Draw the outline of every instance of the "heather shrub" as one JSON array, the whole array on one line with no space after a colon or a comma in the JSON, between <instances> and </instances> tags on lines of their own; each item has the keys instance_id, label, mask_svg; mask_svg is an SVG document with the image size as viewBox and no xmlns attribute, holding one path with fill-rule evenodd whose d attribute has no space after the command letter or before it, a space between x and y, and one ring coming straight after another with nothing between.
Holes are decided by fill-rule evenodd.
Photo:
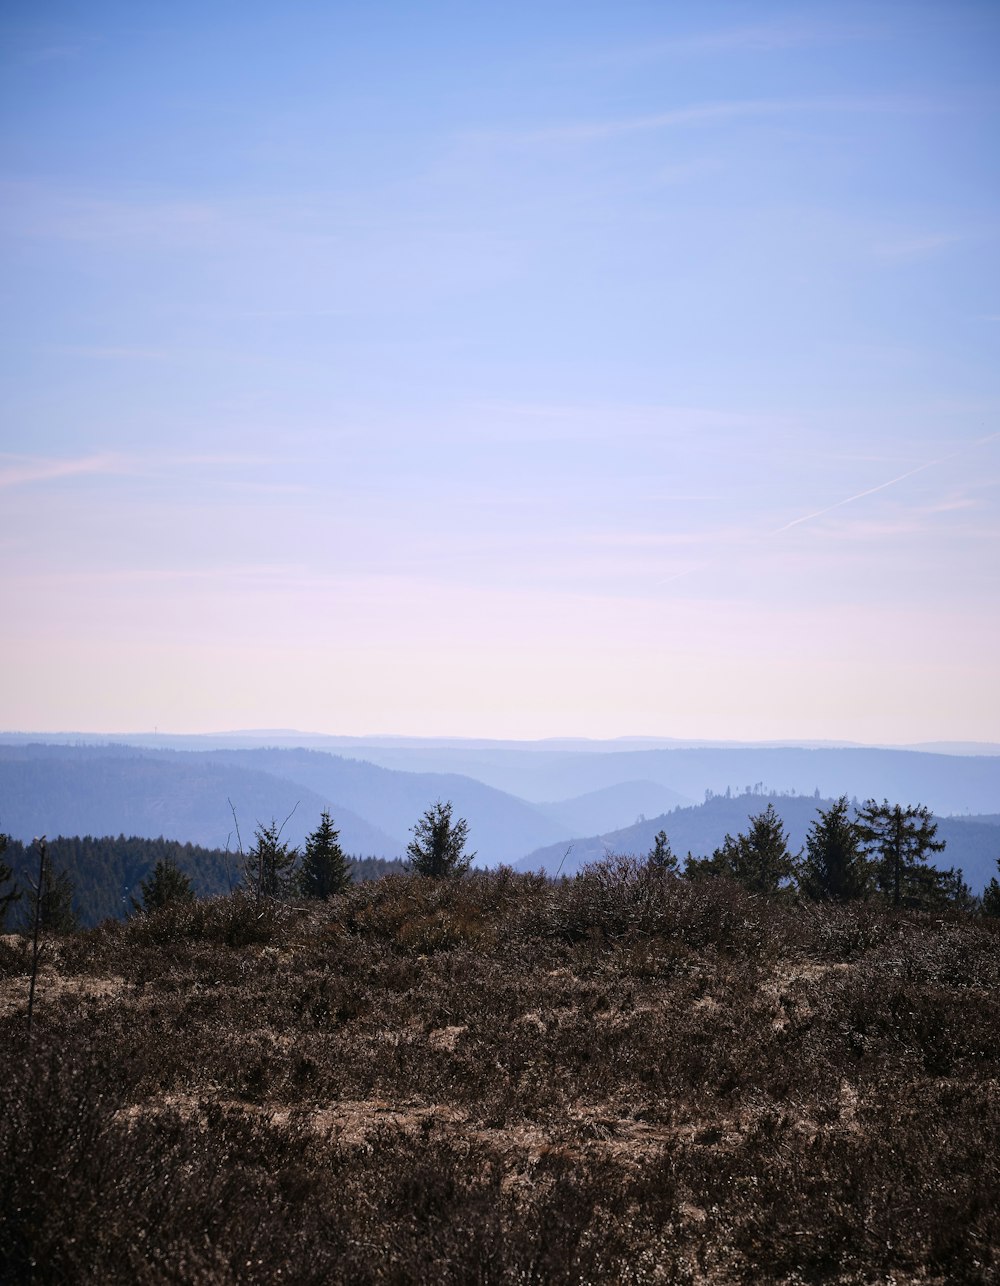
<instances>
[{"instance_id":1,"label":"heather shrub","mask_svg":"<svg viewBox=\"0 0 1000 1286\"><path fill-rule=\"evenodd\" d=\"M0 978L9 977L18 977L27 973L30 969L30 943L26 937L11 934L0 936Z\"/></svg>"},{"instance_id":2,"label":"heather shrub","mask_svg":"<svg viewBox=\"0 0 1000 1286\"><path fill-rule=\"evenodd\" d=\"M559 882L497 870L442 881L405 874L297 905L233 896L157 912L48 942L30 1050L25 1047L22 946L0 940L0 1086L0 1261L12 1283L446 1282L463 1283L774 1281L990 1281L1000 1269L1000 1108L995 1091L1000 1072L1000 935L987 920L879 908L771 901L721 879L695 884L618 858Z\"/></svg>"}]
</instances>

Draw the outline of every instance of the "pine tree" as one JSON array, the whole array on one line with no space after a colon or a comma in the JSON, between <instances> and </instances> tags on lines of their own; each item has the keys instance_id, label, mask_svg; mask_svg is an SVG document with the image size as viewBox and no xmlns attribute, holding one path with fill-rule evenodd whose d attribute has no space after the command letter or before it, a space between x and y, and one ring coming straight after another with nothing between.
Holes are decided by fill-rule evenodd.
<instances>
[{"instance_id":1,"label":"pine tree","mask_svg":"<svg viewBox=\"0 0 1000 1286\"><path fill-rule=\"evenodd\" d=\"M677 858L672 852L666 832L662 829L654 836L654 846L647 856L646 863L649 870L656 873L676 873L678 868Z\"/></svg>"},{"instance_id":2,"label":"pine tree","mask_svg":"<svg viewBox=\"0 0 1000 1286\"><path fill-rule=\"evenodd\" d=\"M736 881L752 892L772 893L778 890L782 882L795 874L795 860L789 852L783 822L771 803L764 812L751 817L749 831L733 837L726 833L723 844L707 859L689 859L685 871L690 879L726 877Z\"/></svg>"},{"instance_id":3,"label":"pine tree","mask_svg":"<svg viewBox=\"0 0 1000 1286\"><path fill-rule=\"evenodd\" d=\"M9 838L6 834L0 833L0 932L4 928L6 917L10 909L21 897L21 892L12 881L13 873L13 868L3 860L3 856L6 851ZM7 891L2 891L9 881L11 886Z\"/></svg>"},{"instance_id":4,"label":"pine tree","mask_svg":"<svg viewBox=\"0 0 1000 1286\"><path fill-rule=\"evenodd\" d=\"M38 903L39 928L42 933L74 933L79 927L79 920L74 907L74 885L66 870L56 870L49 861L42 866L41 882L32 901ZM34 914L34 905L26 914L25 927L30 927Z\"/></svg>"},{"instance_id":5,"label":"pine tree","mask_svg":"<svg viewBox=\"0 0 1000 1286\"><path fill-rule=\"evenodd\" d=\"M153 871L148 880L140 882L141 901L132 898L132 905L137 912L150 913L174 903L189 903L196 899L190 879L177 865L172 858L168 857L157 861Z\"/></svg>"},{"instance_id":6,"label":"pine tree","mask_svg":"<svg viewBox=\"0 0 1000 1286\"><path fill-rule=\"evenodd\" d=\"M425 812L412 829L415 838L406 846L411 868L414 873L437 878L462 874L467 870L476 853L463 854L468 832L468 823L464 818L452 823L452 805L450 801L443 804L440 800Z\"/></svg>"},{"instance_id":7,"label":"pine tree","mask_svg":"<svg viewBox=\"0 0 1000 1286\"><path fill-rule=\"evenodd\" d=\"M344 892L351 884L350 864L339 843L339 831L334 828L328 811L323 810L318 828L306 838L304 854L298 875L298 889L304 897L323 899Z\"/></svg>"},{"instance_id":8,"label":"pine tree","mask_svg":"<svg viewBox=\"0 0 1000 1286\"><path fill-rule=\"evenodd\" d=\"M818 809L818 816L810 825L805 848L806 856L799 875L801 889L810 899L844 902L865 897L870 885L870 870L861 848L861 839L857 825L849 818L849 803L846 796L842 796L826 810Z\"/></svg>"},{"instance_id":9,"label":"pine tree","mask_svg":"<svg viewBox=\"0 0 1000 1286\"><path fill-rule=\"evenodd\" d=\"M255 830L255 842L244 858L244 876L247 884L258 900L262 898L280 898L286 896L292 886L294 865L299 855L298 850L280 838L281 829L274 818L269 825L259 824Z\"/></svg>"},{"instance_id":10,"label":"pine tree","mask_svg":"<svg viewBox=\"0 0 1000 1286\"><path fill-rule=\"evenodd\" d=\"M982 909L984 914L993 917L1000 917L1000 883L994 876L985 888L982 898ZM1000 873L1000 857L997 861L998 873Z\"/></svg>"},{"instance_id":11,"label":"pine tree","mask_svg":"<svg viewBox=\"0 0 1000 1286\"><path fill-rule=\"evenodd\" d=\"M920 905L930 908L947 908L967 911L971 912L977 906L977 901L960 868L949 868L943 871L928 867L917 869L914 873L918 885Z\"/></svg>"},{"instance_id":12,"label":"pine tree","mask_svg":"<svg viewBox=\"0 0 1000 1286\"><path fill-rule=\"evenodd\" d=\"M936 873L927 872L926 863L928 853L944 851L945 843L935 839L937 827L928 808L922 805L910 806L890 805L887 799L881 804L869 798L858 812L858 833L874 860L876 881L880 891L891 899L893 905L924 905L928 900L928 885L938 878Z\"/></svg>"}]
</instances>

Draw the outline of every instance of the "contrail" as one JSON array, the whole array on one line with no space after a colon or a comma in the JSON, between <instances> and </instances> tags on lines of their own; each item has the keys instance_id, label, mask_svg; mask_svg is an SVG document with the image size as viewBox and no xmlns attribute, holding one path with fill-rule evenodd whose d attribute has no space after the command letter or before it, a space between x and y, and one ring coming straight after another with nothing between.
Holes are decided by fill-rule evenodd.
<instances>
[{"instance_id":1,"label":"contrail","mask_svg":"<svg viewBox=\"0 0 1000 1286\"><path fill-rule=\"evenodd\" d=\"M854 495L842 499L830 505L797 518L782 526L767 533L770 536L778 535L796 526L860 499L892 486L925 470L933 465L941 463L951 457L944 457L938 460L929 461L903 474Z\"/></svg>"},{"instance_id":2,"label":"contrail","mask_svg":"<svg viewBox=\"0 0 1000 1286\"><path fill-rule=\"evenodd\" d=\"M943 464L997 439L1000 435L1000 430L973 441L949 454L923 463L891 479L837 501L820 509L801 516L777 528L765 533L757 539L775 537L793 528L853 502L886 489L935 466ZM717 557L697 566L673 574L655 582L657 586L664 585L713 566L724 561L723 557Z\"/></svg>"},{"instance_id":3,"label":"contrail","mask_svg":"<svg viewBox=\"0 0 1000 1286\"><path fill-rule=\"evenodd\" d=\"M894 478L845 498L818 510L799 517L767 534L773 536L780 534L794 527L848 504L897 484L927 469L947 462L995 439L1000 437L1000 432L995 432L945 456L928 461Z\"/></svg>"}]
</instances>

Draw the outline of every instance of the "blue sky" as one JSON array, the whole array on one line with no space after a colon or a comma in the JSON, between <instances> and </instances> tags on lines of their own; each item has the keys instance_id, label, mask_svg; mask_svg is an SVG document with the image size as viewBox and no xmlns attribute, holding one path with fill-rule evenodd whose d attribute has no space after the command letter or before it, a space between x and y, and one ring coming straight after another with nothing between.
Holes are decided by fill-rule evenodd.
<instances>
[{"instance_id":1,"label":"blue sky","mask_svg":"<svg viewBox=\"0 0 1000 1286\"><path fill-rule=\"evenodd\" d=\"M0 222L4 343L0 380L0 553L5 609L0 727L116 731L289 727L343 733L835 738L888 741L1000 738L1000 565L999 9L993 4L107 4L7 4L0 19Z\"/></svg>"}]
</instances>

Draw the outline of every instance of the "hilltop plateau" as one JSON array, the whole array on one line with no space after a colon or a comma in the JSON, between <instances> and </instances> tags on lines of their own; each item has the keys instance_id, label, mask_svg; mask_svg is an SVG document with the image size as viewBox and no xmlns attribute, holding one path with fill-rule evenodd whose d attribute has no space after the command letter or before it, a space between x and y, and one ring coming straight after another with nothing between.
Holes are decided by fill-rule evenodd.
<instances>
[{"instance_id":1,"label":"hilltop plateau","mask_svg":"<svg viewBox=\"0 0 1000 1286\"><path fill-rule=\"evenodd\" d=\"M755 897L723 880L696 884L617 863L556 884L510 871L473 873L460 881L391 876L320 904L258 902L241 892L46 941L30 1041L25 1027L29 958L21 938L0 941L0 1071L5 1089L0 1125L0 1256L8 1283L150 1283L504 1283L989 1282L1000 1272L1000 938L996 921L867 906L809 907Z\"/></svg>"}]
</instances>

